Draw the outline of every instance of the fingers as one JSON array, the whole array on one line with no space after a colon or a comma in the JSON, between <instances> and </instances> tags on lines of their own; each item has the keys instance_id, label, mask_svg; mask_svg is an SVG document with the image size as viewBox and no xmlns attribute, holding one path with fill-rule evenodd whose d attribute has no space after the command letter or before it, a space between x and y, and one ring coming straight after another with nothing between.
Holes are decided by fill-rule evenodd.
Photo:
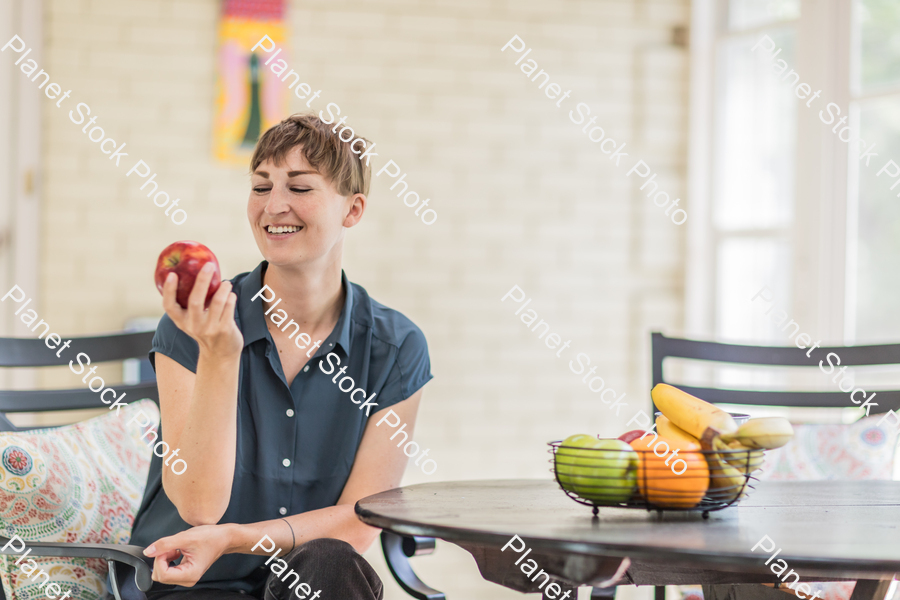
<instances>
[{"instance_id":1,"label":"fingers","mask_svg":"<svg viewBox=\"0 0 900 600\"><path fill-rule=\"evenodd\" d=\"M223 281L214 295L210 304L208 311L208 318L211 323L218 323L221 319L224 308L232 289L232 283L229 281Z\"/></svg>"},{"instance_id":2,"label":"fingers","mask_svg":"<svg viewBox=\"0 0 900 600\"><path fill-rule=\"evenodd\" d=\"M220 326L225 327L230 323L228 322L234 323L234 318L237 296L233 293L229 293L227 297L219 320Z\"/></svg>"},{"instance_id":3,"label":"fingers","mask_svg":"<svg viewBox=\"0 0 900 600\"><path fill-rule=\"evenodd\" d=\"M181 564L174 566L169 565L170 560L176 560L177 556L172 559L161 557L155 558L152 579L161 583L179 585L187 587L192 587L199 579L196 566L191 563L186 558L182 559Z\"/></svg>"},{"instance_id":4,"label":"fingers","mask_svg":"<svg viewBox=\"0 0 900 600\"><path fill-rule=\"evenodd\" d=\"M178 282L178 276L173 272L168 274L163 286L163 308L177 326L182 321L186 312L176 301Z\"/></svg>"},{"instance_id":5,"label":"fingers","mask_svg":"<svg viewBox=\"0 0 900 600\"><path fill-rule=\"evenodd\" d=\"M202 312L205 307L205 301L214 270L216 266L211 262L207 262L200 271L196 278L191 292L188 299L188 306L189 310L198 310Z\"/></svg>"},{"instance_id":6,"label":"fingers","mask_svg":"<svg viewBox=\"0 0 900 600\"><path fill-rule=\"evenodd\" d=\"M152 577L153 581L167 582L169 578L168 573L171 568L169 563L178 559L181 553L177 551L161 553L154 557L154 563Z\"/></svg>"}]
</instances>

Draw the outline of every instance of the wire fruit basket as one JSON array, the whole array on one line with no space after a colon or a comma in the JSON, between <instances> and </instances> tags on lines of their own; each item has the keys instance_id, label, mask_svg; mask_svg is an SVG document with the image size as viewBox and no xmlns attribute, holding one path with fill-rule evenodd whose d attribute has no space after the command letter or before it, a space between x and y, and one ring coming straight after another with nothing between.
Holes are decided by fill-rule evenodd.
<instances>
[{"instance_id":1,"label":"wire fruit basket","mask_svg":"<svg viewBox=\"0 0 900 600\"><path fill-rule=\"evenodd\" d=\"M752 475L763 464L762 450L714 450L692 449L682 452L685 466L678 475L672 468L677 461L664 462L653 450L633 450L629 452L619 449L589 448L577 446L565 446L562 441L548 442L552 456L552 472L561 489L574 501L593 507L593 515L597 515L601 506L639 509L650 511L699 511L707 519L709 512L723 509L736 503L750 493L758 479Z\"/></svg>"}]
</instances>

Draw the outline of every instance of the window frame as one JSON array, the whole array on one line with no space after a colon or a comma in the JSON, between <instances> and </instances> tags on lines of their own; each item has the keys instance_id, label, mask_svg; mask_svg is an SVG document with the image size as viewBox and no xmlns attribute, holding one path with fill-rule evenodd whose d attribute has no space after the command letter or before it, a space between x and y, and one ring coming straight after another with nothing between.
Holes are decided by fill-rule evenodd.
<instances>
[{"instance_id":1,"label":"window frame","mask_svg":"<svg viewBox=\"0 0 900 600\"><path fill-rule=\"evenodd\" d=\"M789 228L791 297L780 301L790 306L792 314L802 318L806 328L828 343L843 344L852 330L851 305L854 263L855 227L848 166L848 147L819 120L818 113L829 101L854 114L850 93L851 37L851 5L841 0L801 0L800 18L777 22L777 27L792 22L796 28L796 65L791 65L814 90L822 89L821 103L808 108L798 99L795 154L794 219ZM727 0L695 0L692 6L688 189L692 217L687 224L685 284L685 336L706 339L716 339L716 251L720 236L712 222L715 119L714 104L717 90L716 67L718 43L736 33L726 32ZM742 29L739 34L764 33L771 25Z\"/></svg>"}]
</instances>

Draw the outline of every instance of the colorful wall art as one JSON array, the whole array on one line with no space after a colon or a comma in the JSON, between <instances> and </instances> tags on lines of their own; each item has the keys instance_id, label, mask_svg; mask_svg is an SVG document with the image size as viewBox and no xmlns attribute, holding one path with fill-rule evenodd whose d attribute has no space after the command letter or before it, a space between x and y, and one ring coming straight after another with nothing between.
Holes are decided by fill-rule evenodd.
<instances>
[{"instance_id":1,"label":"colorful wall art","mask_svg":"<svg viewBox=\"0 0 900 600\"><path fill-rule=\"evenodd\" d=\"M261 68L259 51L252 52L251 48L262 36L267 35L279 46L283 46L286 38L285 0L223 0L219 33L218 66L215 118L213 130L214 140L213 145L215 158L224 163L239 166L247 165L256 142L262 132L288 115L288 91L271 71Z\"/></svg>"}]
</instances>

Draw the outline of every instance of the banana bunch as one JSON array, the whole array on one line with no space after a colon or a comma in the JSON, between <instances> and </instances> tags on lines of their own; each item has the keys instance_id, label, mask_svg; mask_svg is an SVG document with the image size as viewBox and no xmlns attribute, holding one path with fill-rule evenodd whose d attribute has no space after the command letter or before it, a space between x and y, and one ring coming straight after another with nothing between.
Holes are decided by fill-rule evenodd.
<instances>
[{"instance_id":1,"label":"banana bunch","mask_svg":"<svg viewBox=\"0 0 900 600\"><path fill-rule=\"evenodd\" d=\"M724 457L730 454L721 452L725 450L731 449L722 442L720 437L716 437L709 441L705 440L701 442L704 450L716 451L705 454L710 474L710 482L707 494L714 501L729 502L748 495L745 489L747 480L742 467L738 468L729 463Z\"/></svg>"},{"instance_id":2,"label":"banana bunch","mask_svg":"<svg viewBox=\"0 0 900 600\"><path fill-rule=\"evenodd\" d=\"M707 494L712 500L730 502L746 495L745 490L748 476L762 466L764 450L778 448L787 444L793 438L793 428L786 419L773 417L750 419L739 428L730 414L711 404L667 384L657 384L651 391L653 402L663 414L656 419L658 434L684 443L686 449L698 445L703 449L710 473L710 482Z\"/></svg>"},{"instance_id":3,"label":"banana bunch","mask_svg":"<svg viewBox=\"0 0 900 600\"><path fill-rule=\"evenodd\" d=\"M733 435L738 432L738 427L730 414L718 408L711 404L669 385L660 383L652 388L651 395L654 403L659 409L673 424L698 440L706 439L710 441L716 436Z\"/></svg>"},{"instance_id":4,"label":"banana bunch","mask_svg":"<svg viewBox=\"0 0 900 600\"><path fill-rule=\"evenodd\" d=\"M736 440L727 443L720 437L713 440L713 447L718 451L720 456L730 465L734 467L744 474L748 475L754 472L760 468L764 461L764 450L748 448Z\"/></svg>"},{"instance_id":5,"label":"banana bunch","mask_svg":"<svg viewBox=\"0 0 900 600\"><path fill-rule=\"evenodd\" d=\"M736 442L746 447L754 449L774 449L786 445L793 437L793 429L789 421L781 417L752 418L739 427L734 433L722 433L721 438L727 445Z\"/></svg>"},{"instance_id":6,"label":"banana bunch","mask_svg":"<svg viewBox=\"0 0 900 600\"><path fill-rule=\"evenodd\" d=\"M656 419L657 432L661 436L679 443L679 450L697 450L701 447L699 440L671 422L665 415L659 415Z\"/></svg>"}]
</instances>

